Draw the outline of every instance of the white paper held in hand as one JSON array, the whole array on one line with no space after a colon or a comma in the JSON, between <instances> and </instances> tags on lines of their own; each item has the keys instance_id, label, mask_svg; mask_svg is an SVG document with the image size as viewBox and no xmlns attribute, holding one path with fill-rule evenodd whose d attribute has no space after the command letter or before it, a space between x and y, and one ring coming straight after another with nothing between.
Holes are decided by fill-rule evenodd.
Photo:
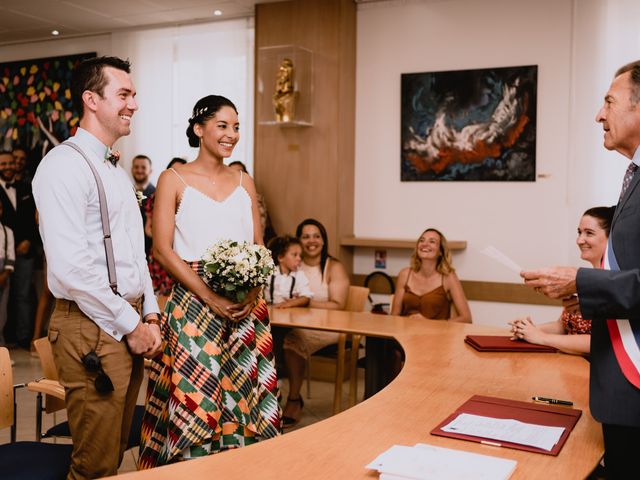
<instances>
[{"instance_id":1,"label":"white paper held in hand","mask_svg":"<svg viewBox=\"0 0 640 480\"><path fill-rule=\"evenodd\" d=\"M522 267L494 246L489 245L479 252L483 254L518 274L523 271Z\"/></svg>"}]
</instances>

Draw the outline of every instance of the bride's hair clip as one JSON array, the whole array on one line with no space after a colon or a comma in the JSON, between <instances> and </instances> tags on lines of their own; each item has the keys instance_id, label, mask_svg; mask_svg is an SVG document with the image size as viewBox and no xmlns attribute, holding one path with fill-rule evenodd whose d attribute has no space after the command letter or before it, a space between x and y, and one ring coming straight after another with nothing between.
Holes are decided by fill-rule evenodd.
<instances>
[{"instance_id":1,"label":"bride's hair clip","mask_svg":"<svg viewBox=\"0 0 640 480\"><path fill-rule=\"evenodd\" d=\"M202 115L207 112L208 108L208 106L206 106L199 109L194 109L193 115L190 117L189 121L193 122L194 120Z\"/></svg>"}]
</instances>

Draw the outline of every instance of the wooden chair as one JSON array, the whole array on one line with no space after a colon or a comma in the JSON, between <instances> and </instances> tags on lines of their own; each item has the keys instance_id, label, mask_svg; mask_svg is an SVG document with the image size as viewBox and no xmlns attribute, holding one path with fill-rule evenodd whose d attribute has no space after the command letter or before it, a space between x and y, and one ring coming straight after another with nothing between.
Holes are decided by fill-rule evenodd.
<instances>
[{"instance_id":1,"label":"wooden chair","mask_svg":"<svg viewBox=\"0 0 640 480\"><path fill-rule=\"evenodd\" d=\"M390 294L392 299L395 291L395 285L392 277L380 270L376 270L365 277L364 282L364 286L370 289L369 301L371 302L372 310L373 313L390 313L391 309L391 305L386 298L381 302L375 302L371 294Z\"/></svg>"},{"instance_id":2,"label":"wooden chair","mask_svg":"<svg viewBox=\"0 0 640 480\"><path fill-rule=\"evenodd\" d=\"M27 441L15 442L15 431L16 413L15 390L25 385L13 385L13 375L9 353L5 347L0 347L0 429L11 427L11 443L0 445L0 476L5 480L23 480L30 479L53 480L61 480L65 479L69 469L72 449L72 445L53 444ZM29 386L29 390L35 390L41 382L32 382Z\"/></svg>"},{"instance_id":3,"label":"wooden chair","mask_svg":"<svg viewBox=\"0 0 640 480\"><path fill-rule=\"evenodd\" d=\"M351 345L353 350L354 345L359 345L360 339L358 335L358 344L353 343L352 335L341 333L338 340L337 344L328 346L312 355L327 358L335 359L336 365L334 384L334 392L333 413L337 415L341 410L342 389L345 373L345 362L347 350L346 346L348 340L351 340ZM354 286L350 286L345 307L345 311L358 312L363 312L365 307L369 292L369 288ZM310 357L307 360L307 397L310 397ZM350 382L350 397L352 391L356 391L356 387L357 377L351 377ZM350 370L355 370L355 366L353 369L350 364ZM357 360L357 351L356 353L356 362Z\"/></svg>"},{"instance_id":4,"label":"wooden chair","mask_svg":"<svg viewBox=\"0 0 640 480\"><path fill-rule=\"evenodd\" d=\"M47 381L52 387L56 389L54 393L45 395L44 409L43 409L41 394L38 394L36 409L36 437L38 440L43 438L42 431L42 415L43 411L49 414L54 413L54 425L56 422L55 413L65 408L64 397L64 389L59 383L51 345L47 337L36 339L33 343L35 349L38 354L44 379L40 381ZM47 432L43 437L65 436L69 437L71 435L54 435Z\"/></svg>"},{"instance_id":5,"label":"wooden chair","mask_svg":"<svg viewBox=\"0 0 640 480\"><path fill-rule=\"evenodd\" d=\"M38 382L40 385L44 384L51 389L51 393L48 391L42 393L46 394L46 406L43 410L41 398L41 393L38 394L36 424L36 437L39 441L42 438L55 438L60 437L71 438L71 434L68 422L56 423L54 418L54 425L42 435L42 412L53 413L65 408L64 397L64 388L59 383L51 345L47 337L44 337L34 341L34 345L39 355L44 378ZM140 433L142 426L142 419L144 412L144 406L136 405L130 431L127 449L129 449L139 445L140 439Z\"/></svg>"}]
</instances>

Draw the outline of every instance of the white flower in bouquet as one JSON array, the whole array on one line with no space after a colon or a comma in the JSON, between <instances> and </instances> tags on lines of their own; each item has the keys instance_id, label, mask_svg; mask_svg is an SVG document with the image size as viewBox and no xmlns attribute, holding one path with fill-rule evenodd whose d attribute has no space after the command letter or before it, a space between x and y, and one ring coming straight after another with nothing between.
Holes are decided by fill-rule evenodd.
<instances>
[{"instance_id":1,"label":"white flower in bouquet","mask_svg":"<svg viewBox=\"0 0 640 480\"><path fill-rule=\"evenodd\" d=\"M222 240L207 249L202 258L204 265L204 279L211 288L218 293L236 302L242 302L250 290L256 287L265 285L275 268L270 252L265 246L229 240Z\"/></svg>"}]
</instances>

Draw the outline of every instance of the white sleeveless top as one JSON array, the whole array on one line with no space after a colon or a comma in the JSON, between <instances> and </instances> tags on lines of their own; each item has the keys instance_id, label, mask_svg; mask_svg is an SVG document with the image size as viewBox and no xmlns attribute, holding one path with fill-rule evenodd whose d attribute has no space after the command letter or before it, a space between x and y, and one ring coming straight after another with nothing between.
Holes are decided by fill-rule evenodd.
<instances>
[{"instance_id":1,"label":"white sleeveless top","mask_svg":"<svg viewBox=\"0 0 640 480\"><path fill-rule=\"evenodd\" d=\"M187 184L183 178L172 168L171 170L185 185L179 206L175 216L174 250L184 261L195 261L200 260L207 249L220 240L226 240L245 241L252 244L254 240L252 202L248 193L242 185L243 172L240 173L240 182L230 195L221 201L217 201L195 188Z\"/></svg>"}]
</instances>

